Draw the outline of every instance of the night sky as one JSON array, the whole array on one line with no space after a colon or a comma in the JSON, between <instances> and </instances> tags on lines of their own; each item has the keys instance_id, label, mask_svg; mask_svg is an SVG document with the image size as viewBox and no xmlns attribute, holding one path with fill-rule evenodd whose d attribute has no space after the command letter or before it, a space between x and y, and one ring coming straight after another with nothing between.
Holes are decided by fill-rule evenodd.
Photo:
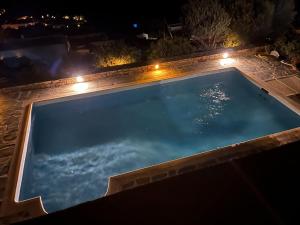
<instances>
[{"instance_id":1,"label":"night sky","mask_svg":"<svg viewBox=\"0 0 300 225\"><path fill-rule=\"evenodd\" d=\"M83 10L86 12L91 12L95 13L97 12L102 13L106 13L114 11L122 11L125 9L131 12L142 14L143 12L152 13L152 10L157 11L163 11L173 7L179 5L183 2L187 2L184 0L154 0L148 1L140 0L142 1L126 0L121 1L107 0L106 1L102 0L95 1L89 0L74 1L68 0L45 0L41 1L33 0L5 0L0 4L15 8L30 10L37 10L44 9L65 12L66 10L78 12ZM128 14L126 11L124 14Z\"/></svg>"},{"instance_id":2,"label":"night sky","mask_svg":"<svg viewBox=\"0 0 300 225\"><path fill-rule=\"evenodd\" d=\"M149 0L151 1L143 0L138 1L136 0L123 0L119 1L111 0L83 0L79 1L75 0L18 0L1 0L0 4L0 8L3 7L8 9L10 13L18 15L41 15L42 13L65 14L83 14L88 18L89 22L101 27L105 27L121 25L122 26L136 22L143 23L143 21L148 21L165 18L169 22L178 22L180 18L182 5L188 0ZM300 13L300 1L296 0L298 10Z\"/></svg>"},{"instance_id":3,"label":"night sky","mask_svg":"<svg viewBox=\"0 0 300 225\"><path fill-rule=\"evenodd\" d=\"M44 13L57 14L63 15L66 14L81 14L85 15L90 23L99 28L108 29L108 28L115 29L122 27L131 26L134 22L143 24L145 21L155 23L155 19L160 20L165 18L169 22L179 22L181 11L181 6L188 0L153 0L149 1L143 0L138 1L134 0L125 0L121 1L107 0L100 0L96 1L88 0L75 1L67 0L42 0L38 1L32 0L1 0L0 7L7 8L10 14L20 15L40 15Z\"/></svg>"}]
</instances>

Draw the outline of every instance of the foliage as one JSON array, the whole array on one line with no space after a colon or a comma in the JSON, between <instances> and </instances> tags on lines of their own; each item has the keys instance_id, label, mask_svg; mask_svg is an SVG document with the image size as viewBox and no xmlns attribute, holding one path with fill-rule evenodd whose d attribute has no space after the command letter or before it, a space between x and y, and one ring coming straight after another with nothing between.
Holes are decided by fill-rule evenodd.
<instances>
[{"instance_id":1,"label":"foliage","mask_svg":"<svg viewBox=\"0 0 300 225\"><path fill-rule=\"evenodd\" d=\"M217 48L218 44L223 42L225 36L229 33L230 29L229 27L231 22L231 19L229 15L219 2L216 0L190 0L188 4L184 7L185 15L184 21L185 27L188 32L193 39L198 42L202 49L213 49Z\"/></svg>"},{"instance_id":2,"label":"foliage","mask_svg":"<svg viewBox=\"0 0 300 225\"><path fill-rule=\"evenodd\" d=\"M296 15L295 11L295 7L294 0L229 0L226 5L224 0L223 3L226 8L232 19L231 29L238 33L241 37L241 39L247 42L263 42L267 39L275 39L280 35L286 32L290 27Z\"/></svg>"},{"instance_id":3,"label":"foliage","mask_svg":"<svg viewBox=\"0 0 300 225\"><path fill-rule=\"evenodd\" d=\"M284 35L286 36L282 36L275 41L273 48L275 49L279 52L282 57L284 57L294 65L299 68L300 68L300 40L299 36L295 35Z\"/></svg>"},{"instance_id":4,"label":"foliage","mask_svg":"<svg viewBox=\"0 0 300 225\"><path fill-rule=\"evenodd\" d=\"M251 0L229 0L228 4L225 4L228 2L224 0L223 4L230 16L232 20L231 23L231 29L237 33L238 33L240 37L244 40L246 40L248 35L251 33L254 20L253 16L254 12L254 8L253 1Z\"/></svg>"},{"instance_id":5,"label":"foliage","mask_svg":"<svg viewBox=\"0 0 300 225\"><path fill-rule=\"evenodd\" d=\"M240 37L237 33L232 32L228 34L225 39L223 45L226 48L231 48L238 47L242 45L242 41Z\"/></svg>"},{"instance_id":6,"label":"foliage","mask_svg":"<svg viewBox=\"0 0 300 225\"><path fill-rule=\"evenodd\" d=\"M172 39L161 39L156 42L151 44L148 54L149 59L161 58L170 57L188 54L192 53L195 49L195 48L188 39L179 37L176 37Z\"/></svg>"},{"instance_id":7,"label":"foliage","mask_svg":"<svg viewBox=\"0 0 300 225\"><path fill-rule=\"evenodd\" d=\"M104 45L97 47L95 51L96 55L96 66L99 67L108 67L134 63L140 60L140 52L137 48L129 46L124 42L122 41L118 41L116 42L110 42L105 45Z\"/></svg>"},{"instance_id":8,"label":"foliage","mask_svg":"<svg viewBox=\"0 0 300 225\"><path fill-rule=\"evenodd\" d=\"M253 26L252 35L252 40L256 42L263 41L271 37L272 32L273 28L273 20L275 12L275 6L273 2L267 0L265 1L258 1L260 2L255 5L256 6L255 11L256 9L257 13L254 13L255 18Z\"/></svg>"},{"instance_id":9,"label":"foliage","mask_svg":"<svg viewBox=\"0 0 300 225\"><path fill-rule=\"evenodd\" d=\"M4 30L3 31L0 27L0 42L4 40L5 40L6 36Z\"/></svg>"},{"instance_id":10,"label":"foliage","mask_svg":"<svg viewBox=\"0 0 300 225\"><path fill-rule=\"evenodd\" d=\"M23 57L19 58L10 58L9 60L5 59L4 60L0 60L0 70L5 77L14 84L24 84L44 81L46 80L50 80L52 77L47 66L44 64L36 61L32 61L32 60L26 57ZM13 63L10 63L6 61L13 61Z\"/></svg>"},{"instance_id":11,"label":"foliage","mask_svg":"<svg viewBox=\"0 0 300 225\"><path fill-rule=\"evenodd\" d=\"M295 4L294 0L277 0L275 6L275 12L273 20L273 32L276 37L277 37L285 33L291 26L297 14L295 10Z\"/></svg>"},{"instance_id":12,"label":"foliage","mask_svg":"<svg viewBox=\"0 0 300 225\"><path fill-rule=\"evenodd\" d=\"M283 37L278 38L276 42L274 44L275 49L282 55L285 56L290 59L296 55L300 54L300 40L298 39L291 39L291 40L287 37L285 36L281 36Z\"/></svg>"}]
</instances>

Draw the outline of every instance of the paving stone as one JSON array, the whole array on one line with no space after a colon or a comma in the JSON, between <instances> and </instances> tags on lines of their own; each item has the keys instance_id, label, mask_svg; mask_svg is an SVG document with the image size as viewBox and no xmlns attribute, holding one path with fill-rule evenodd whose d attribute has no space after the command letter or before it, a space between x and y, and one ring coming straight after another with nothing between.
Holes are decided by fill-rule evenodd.
<instances>
[{"instance_id":1,"label":"paving stone","mask_svg":"<svg viewBox=\"0 0 300 225\"><path fill-rule=\"evenodd\" d=\"M7 132L3 137L4 141L8 141L7 142L11 141L16 140L17 136L17 130L11 130Z\"/></svg>"},{"instance_id":2,"label":"paving stone","mask_svg":"<svg viewBox=\"0 0 300 225\"><path fill-rule=\"evenodd\" d=\"M13 144L7 144L1 145L0 143L0 160L3 157L11 156L13 152L15 145Z\"/></svg>"},{"instance_id":3,"label":"paving stone","mask_svg":"<svg viewBox=\"0 0 300 225\"><path fill-rule=\"evenodd\" d=\"M7 175L8 173L9 168L11 160L11 157L7 156L9 157L4 157L0 158L0 176Z\"/></svg>"},{"instance_id":4,"label":"paving stone","mask_svg":"<svg viewBox=\"0 0 300 225\"><path fill-rule=\"evenodd\" d=\"M285 78L278 80L281 82L282 82L288 86L289 86L299 93L300 93L300 78L296 76L292 76L292 77Z\"/></svg>"},{"instance_id":5,"label":"paving stone","mask_svg":"<svg viewBox=\"0 0 300 225\"><path fill-rule=\"evenodd\" d=\"M278 93L283 94L281 95L287 96L291 95L296 94L296 91L292 88L288 86L277 80L270 80L272 81L268 81L267 84L274 90Z\"/></svg>"}]
</instances>

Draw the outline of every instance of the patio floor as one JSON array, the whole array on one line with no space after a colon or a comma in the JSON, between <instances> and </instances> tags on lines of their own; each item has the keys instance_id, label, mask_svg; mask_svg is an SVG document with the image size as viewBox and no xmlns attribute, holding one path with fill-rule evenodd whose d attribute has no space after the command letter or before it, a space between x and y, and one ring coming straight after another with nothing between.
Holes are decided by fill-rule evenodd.
<instances>
[{"instance_id":1,"label":"patio floor","mask_svg":"<svg viewBox=\"0 0 300 225\"><path fill-rule=\"evenodd\" d=\"M152 81L193 74L222 69L228 67L235 67L260 84L267 90L283 98L289 104L296 109L300 109L300 83L299 72L294 70L290 67L283 64L272 58L253 55L239 56L234 58L235 62L231 65L225 66L220 65L220 59L208 60L196 60L175 61L170 63L162 63L160 70L144 69L138 69L122 70L115 72L109 72L102 74L89 75L85 77L90 88L84 92L90 92L109 89L126 85L144 83ZM80 94L74 88L74 80L66 79L58 81L25 86L0 89L0 225L1 223L1 216L5 217L14 215L7 211L7 207L12 200L9 196L11 195L11 186L15 175L16 167L16 161L19 155L19 144L22 132L25 109L31 102ZM21 212L15 217L26 217L26 213Z\"/></svg>"}]
</instances>

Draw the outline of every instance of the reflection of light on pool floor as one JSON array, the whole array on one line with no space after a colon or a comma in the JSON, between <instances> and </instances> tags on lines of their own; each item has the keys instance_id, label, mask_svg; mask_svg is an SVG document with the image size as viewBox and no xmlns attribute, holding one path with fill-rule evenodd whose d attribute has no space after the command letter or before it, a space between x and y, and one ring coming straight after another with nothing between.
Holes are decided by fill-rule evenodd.
<instances>
[{"instance_id":1,"label":"reflection of light on pool floor","mask_svg":"<svg viewBox=\"0 0 300 225\"><path fill-rule=\"evenodd\" d=\"M158 158L165 160L173 156L163 154L168 151L162 150L166 147L156 143L135 143L128 141L117 143L105 144L93 147L83 149L79 149L74 152L56 155L38 154L34 156L33 182L31 192L32 196L37 196L42 195L44 205L47 211L51 211L65 208L78 204L85 201L95 199L104 195L107 189L108 181L108 177L115 175L148 165L152 165L154 161ZM162 149L161 154L154 150L159 148Z\"/></svg>"}]
</instances>

